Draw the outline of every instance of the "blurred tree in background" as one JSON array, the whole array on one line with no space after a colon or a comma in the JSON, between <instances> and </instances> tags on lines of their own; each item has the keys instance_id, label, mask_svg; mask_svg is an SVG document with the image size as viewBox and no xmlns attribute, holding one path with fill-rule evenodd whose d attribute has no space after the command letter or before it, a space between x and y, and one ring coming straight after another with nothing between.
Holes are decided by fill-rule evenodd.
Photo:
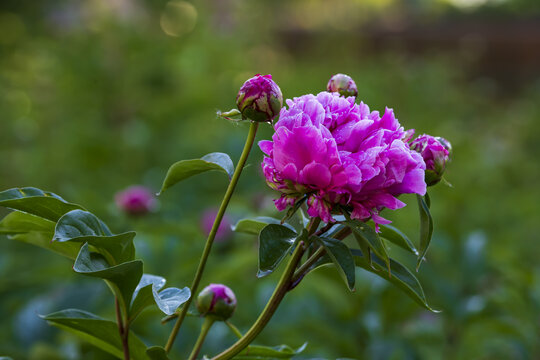
<instances>
[{"instance_id":1,"label":"blurred tree in background","mask_svg":"<svg viewBox=\"0 0 540 360\"><path fill-rule=\"evenodd\" d=\"M138 256L146 260L145 272L166 274L171 286L188 286L206 237L198 225L202 212L217 206L226 183L220 176L190 180L161 197L159 212L144 218L126 218L114 207L114 194L131 184L143 184L157 191L168 166L175 161L221 150L239 158L246 128L216 118L215 110L232 108L241 82L257 73L271 73L287 98L324 90L328 78L336 72L347 73L358 83L359 98L378 111L391 106L403 125L451 140L455 154L446 176L454 188L438 187L431 192L436 227L429 257L419 274L431 304L443 313L429 314L395 289L367 273L359 272L356 292L350 295L333 270L318 270L289 297L257 342L273 345L282 341L296 347L309 340L307 350L298 358L415 359L531 359L540 357L540 277L538 232L540 161L540 2L533 0L358 0L338 1L312 0L290 1L205 0L181 1L103 0L26 2L2 0L0 12L0 189L31 185L60 194L71 202L82 204L108 222L115 231L136 229ZM70 262L34 247L0 238L0 354L19 359L105 359L109 356L51 327L37 316L74 304L83 309L113 311L101 283L70 277ZM256 238L238 234L216 246L203 282L224 282L237 293L239 309L233 319L243 330L253 321L269 296L278 275L256 281ZM233 219L256 212L277 215L260 171L261 152L254 150L229 212ZM134 329L148 343L163 343L170 328L155 321L158 311L152 309ZM225 327L215 326L203 351L214 353L234 340ZM417 236L416 206L408 206L396 222L414 240ZM188 320L174 351L178 356L194 343L198 322ZM273 129L262 126L257 139L269 139Z\"/></svg>"}]
</instances>

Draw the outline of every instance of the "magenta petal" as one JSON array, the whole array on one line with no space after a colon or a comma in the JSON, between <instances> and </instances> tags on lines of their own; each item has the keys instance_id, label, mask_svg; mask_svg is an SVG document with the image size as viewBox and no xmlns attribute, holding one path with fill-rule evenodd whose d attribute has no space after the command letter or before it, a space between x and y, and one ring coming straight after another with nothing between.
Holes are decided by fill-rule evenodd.
<instances>
[{"instance_id":1,"label":"magenta petal","mask_svg":"<svg viewBox=\"0 0 540 360\"><path fill-rule=\"evenodd\" d=\"M302 183L313 186L315 188L320 189L324 189L329 186L332 177L328 167L322 164L313 162L304 167L304 168L300 173L300 179Z\"/></svg>"},{"instance_id":2,"label":"magenta petal","mask_svg":"<svg viewBox=\"0 0 540 360\"><path fill-rule=\"evenodd\" d=\"M289 163L282 169L281 174L283 178L288 180L295 181L295 183L298 179L298 172L296 167L293 163Z\"/></svg>"},{"instance_id":3,"label":"magenta petal","mask_svg":"<svg viewBox=\"0 0 540 360\"><path fill-rule=\"evenodd\" d=\"M258 146L259 144L259 147L265 154L270 155L272 154L273 147L274 143L272 141L266 140L262 140L264 141L259 141Z\"/></svg>"}]
</instances>

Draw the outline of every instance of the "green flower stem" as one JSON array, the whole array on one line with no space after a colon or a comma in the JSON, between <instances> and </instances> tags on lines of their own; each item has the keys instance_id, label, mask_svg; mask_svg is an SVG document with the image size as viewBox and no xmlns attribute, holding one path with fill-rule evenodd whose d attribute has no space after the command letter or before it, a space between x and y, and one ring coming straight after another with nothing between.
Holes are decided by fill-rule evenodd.
<instances>
[{"instance_id":1,"label":"green flower stem","mask_svg":"<svg viewBox=\"0 0 540 360\"><path fill-rule=\"evenodd\" d=\"M130 360L129 347L128 340L129 332L129 328L127 324L124 325L122 318L119 301L118 302L118 298L115 298L115 303L116 317L120 336L122 343L124 356L124 360Z\"/></svg>"},{"instance_id":2,"label":"green flower stem","mask_svg":"<svg viewBox=\"0 0 540 360\"><path fill-rule=\"evenodd\" d=\"M240 332L238 328L229 321L225 321L225 323L238 338L242 338L243 334Z\"/></svg>"},{"instance_id":3,"label":"green flower stem","mask_svg":"<svg viewBox=\"0 0 540 360\"><path fill-rule=\"evenodd\" d=\"M207 317L206 317L201 328L201 330L198 338L190 356L188 360L196 360L197 357L200 351L206 337L210 329L216 320L210 316L209 316Z\"/></svg>"},{"instance_id":4,"label":"green flower stem","mask_svg":"<svg viewBox=\"0 0 540 360\"><path fill-rule=\"evenodd\" d=\"M234 172L219 209L213 225L206 242L191 288L191 296L183 306L167 342L165 346L165 351L168 352L171 350L172 346L193 299L196 295L198 288L214 239L227 207L234 191L251 149L255 138L258 126L258 122L251 122L248 134L244 148Z\"/></svg>"},{"instance_id":5,"label":"green flower stem","mask_svg":"<svg viewBox=\"0 0 540 360\"><path fill-rule=\"evenodd\" d=\"M295 283L309 272L311 266L317 262L326 252L324 247L319 247L294 273L292 280L293 283ZM350 235L351 231L349 228L344 228L333 237L342 241L346 236Z\"/></svg>"},{"instance_id":6,"label":"green flower stem","mask_svg":"<svg viewBox=\"0 0 540 360\"><path fill-rule=\"evenodd\" d=\"M294 252L275 290L264 309L248 332L241 337L238 341L229 348L213 358L211 360L224 360L231 359L249 345L265 327L273 315L289 289L290 281L295 269L305 250L303 242L300 242Z\"/></svg>"},{"instance_id":7,"label":"green flower stem","mask_svg":"<svg viewBox=\"0 0 540 360\"><path fill-rule=\"evenodd\" d=\"M211 359L214 360L227 360L232 358L245 348L255 339L268 323L274 314L286 294L290 289L292 276L305 251L305 245L302 240L298 244L271 297L256 321L248 331L234 344L226 350ZM320 218L312 218L308 227L308 238L316 231L320 222Z\"/></svg>"},{"instance_id":8,"label":"green flower stem","mask_svg":"<svg viewBox=\"0 0 540 360\"><path fill-rule=\"evenodd\" d=\"M296 270L293 276L293 282L297 281L299 279L303 276L304 276L304 273L308 271L311 266L317 261L326 253L325 249L321 246Z\"/></svg>"}]
</instances>

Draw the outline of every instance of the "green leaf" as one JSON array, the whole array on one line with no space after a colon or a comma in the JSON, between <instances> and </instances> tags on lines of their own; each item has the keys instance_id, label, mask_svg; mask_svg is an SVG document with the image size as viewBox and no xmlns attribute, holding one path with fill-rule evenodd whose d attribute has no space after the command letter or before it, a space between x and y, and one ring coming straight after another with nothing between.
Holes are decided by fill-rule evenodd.
<instances>
[{"instance_id":1,"label":"green leaf","mask_svg":"<svg viewBox=\"0 0 540 360\"><path fill-rule=\"evenodd\" d=\"M75 334L97 347L109 353L118 358L123 359L123 348L117 324L111 321L103 319L91 313L75 309L67 309L41 317L46 320L51 324ZM128 340L130 352L130 357L134 360L147 360L146 353L146 347L140 339L130 332Z\"/></svg>"},{"instance_id":2,"label":"green leaf","mask_svg":"<svg viewBox=\"0 0 540 360\"><path fill-rule=\"evenodd\" d=\"M383 259L387 265L388 270L390 273L390 263L386 247L384 243L379 236L372 227L365 223L358 220L351 220L349 217L345 222L347 226L351 229L360 247L364 252L366 246L370 248L378 257Z\"/></svg>"},{"instance_id":3,"label":"green leaf","mask_svg":"<svg viewBox=\"0 0 540 360\"><path fill-rule=\"evenodd\" d=\"M274 347L261 346L257 345L251 345L234 357L234 359L250 360L265 359L289 359L296 355L300 354L306 347L307 342L300 347L296 350L286 345L282 345Z\"/></svg>"},{"instance_id":4,"label":"green leaf","mask_svg":"<svg viewBox=\"0 0 540 360\"><path fill-rule=\"evenodd\" d=\"M237 224L232 227L232 231L239 232L249 234L258 235L266 225L271 224L276 224L281 225L281 220L270 217L260 216L262 217L258 217L251 219L242 219L237 222ZM294 231L296 230L290 224L284 223L283 225Z\"/></svg>"},{"instance_id":5,"label":"green leaf","mask_svg":"<svg viewBox=\"0 0 540 360\"><path fill-rule=\"evenodd\" d=\"M189 299L191 295L190 290L187 286L182 289L171 287L163 290L158 293L156 292L153 293L155 301L161 311L167 315L171 315L184 303Z\"/></svg>"},{"instance_id":6,"label":"green leaf","mask_svg":"<svg viewBox=\"0 0 540 360\"><path fill-rule=\"evenodd\" d=\"M351 249L356 265L390 282L400 289L421 306L433 312L439 312L431 308L428 304L422 287L418 279L404 266L391 258L390 261L391 275L385 270L386 263L375 255L372 259L373 260L372 264L366 259L361 251L357 249Z\"/></svg>"},{"instance_id":7,"label":"green leaf","mask_svg":"<svg viewBox=\"0 0 540 360\"><path fill-rule=\"evenodd\" d=\"M355 280L355 263L350 250L344 243L334 238L322 237L315 237L324 248L339 272L341 276L351 291L354 290Z\"/></svg>"},{"instance_id":8,"label":"green leaf","mask_svg":"<svg viewBox=\"0 0 540 360\"><path fill-rule=\"evenodd\" d=\"M0 234L7 234L9 239L23 242L49 250L74 260L79 252L80 244L60 244L52 241L54 231L55 223L40 217L19 211L13 211L0 221Z\"/></svg>"},{"instance_id":9,"label":"green leaf","mask_svg":"<svg viewBox=\"0 0 540 360\"><path fill-rule=\"evenodd\" d=\"M177 183L195 175L208 171L214 170L223 171L231 178L234 172L234 165L228 154L216 152L215 153L211 153L204 156L200 159L184 160L174 163L169 169L163 182L160 194L164 192L164 191Z\"/></svg>"},{"instance_id":10,"label":"green leaf","mask_svg":"<svg viewBox=\"0 0 540 360\"><path fill-rule=\"evenodd\" d=\"M167 281L162 277L148 274L143 274L141 279L134 292L132 305L130 311L130 322L145 308L155 303L159 308L163 312L167 315L171 315L177 310L179 306L186 302L189 298L191 294L189 288L185 287L182 289L175 288L173 287L161 290Z\"/></svg>"},{"instance_id":11,"label":"green leaf","mask_svg":"<svg viewBox=\"0 0 540 360\"><path fill-rule=\"evenodd\" d=\"M328 237L333 237L340 231L345 228L345 226L341 224L336 224L329 229L329 230L322 234L323 236Z\"/></svg>"},{"instance_id":12,"label":"green leaf","mask_svg":"<svg viewBox=\"0 0 540 360\"><path fill-rule=\"evenodd\" d=\"M433 222L432 217L430 213L429 207L424 199L421 195L417 195L417 199L418 203L420 219L420 246L416 270L418 270L423 260L428 248L431 241L433 230Z\"/></svg>"},{"instance_id":13,"label":"green leaf","mask_svg":"<svg viewBox=\"0 0 540 360\"><path fill-rule=\"evenodd\" d=\"M175 313L177 309L189 299L191 295L190 289L187 287L180 289L173 287L161 290L164 286L166 281L163 277L147 274L143 274L141 279L134 292L132 304L130 310L130 322L134 320L146 307L156 304L160 310L167 315L171 315Z\"/></svg>"},{"instance_id":14,"label":"green leaf","mask_svg":"<svg viewBox=\"0 0 540 360\"><path fill-rule=\"evenodd\" d=\"M4 234L11 235L21 233L26 233L32 231L51 233L54 232L55 223L40 217L19 211L13 211L3 218L0 222L0 234Z\"/></svg>"},{"instance_id":15,"label":"green leaf","mask_svg":"<svg viewBox=\"0 0 540 360\"><path fill-rule=\"evenodd\" d=\"M267 224L261 231L259 235L259 270L257 276L259 277L263 277L273 272L293 245L295 240L297 237L297 233L286 226L275 224Z\"/></svg>"},{"instance_id":16,"label":"green leaf","mask_svg":"<svg viewBox=\"0 0 540 360\"><path fill-rule=\"evenodd\" d=\"M101 254L90 252L86 242L81 248L73 267L74 271L81 274L106 280L114 293L126 311L131 301L132 295L138 284L142 276L143 264L141 260L135 260L110 267L106 260Z\"/></svg>"},{"instance_id":17,"label":"green leaf","mask_svg":"<svg viewBox=\"0 0 540 360\"><path fill-rule=\"evenodd\" d=\"M146 351L146 353L151 360L169 360L167 353L164 348L157 346L152 346L154 347L149 347Z\"/></svg>"},{"instance_id":18,"label":"green leaf","mask_svg":"<svg viewBox=\"0 0 540 360\"><path fill-rule=\"evenodd\" d=\"M69 203L56 194L49 192L45 192L39 189L31 187L26 187L24 188L15 188L0 192L0 206L1 206L21 211L41 217L55 222L64 214L75 209L82 209L82 207L78 205Z\"/></svg>"},{"instance_id":19,"label":"green leaf","mask_svg":"<svg viewBox=\"0 0 540 360\"><path fill-rule=\"evenodd\" d=\"M162 289L165 285L166 279L160 276L153 275L149 274L143 274L137 286L134 291L133 296L133 300L131 304L130 311L130 321L133 321L145 308L154 304L154 299L153 290L158 291Z\"/></svg>"},{"instance_id":20,"label":"green leaf","mask_svg":"<svg viewBox=\"0 0 540 360\"><path fill-rule=\"evenodd\" d=\"M105 223L89 212L81 210L74 210L69 212L60 218L56 226L53 240L60 242L76 241L77 242L86 242L95 247L106 256L113 265L133 260L135 257L135 248L133 242L136 232L128 232L117 235L113 235Z\"/></svg>"},{"instance_id":21,"label":"green leaf","mask_svg":"<svg viewBox=\"0 0 540 360\"><path fill-rule=\"evenodd\" d=\"M419 254L413 244L406 235L397 228L389 225L380 225L380 237L381 237L408 251L415 255Z\"/></svg>"}]
</instances>

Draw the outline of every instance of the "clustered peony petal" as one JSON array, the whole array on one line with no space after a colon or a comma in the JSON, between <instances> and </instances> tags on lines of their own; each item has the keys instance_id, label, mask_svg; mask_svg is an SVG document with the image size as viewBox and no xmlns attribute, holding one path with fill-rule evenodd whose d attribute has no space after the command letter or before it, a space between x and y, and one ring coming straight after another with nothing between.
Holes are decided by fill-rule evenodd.
<instances>
[{"instance_id":1,"label":"clustered peony petal","mask_svg":"<svg viewBox=\"0 0 540 360\"><path fill-rule=\"evenodd\" d=\"M440 181L445 170L451 150L451 145L446 139L439 137L435 137L425 134L420 136L411 142L410 147L411 149L420 153L424 160L426 165L426 182L428 186L434 185Z\"/></svg>"},{"instance_id":2,"label":"clustered peony petal","mask_svg":"<svg viewBox=\"0 0 540 360\"><path fill-rule=\"evenodd\" d=\"M404 203L397 199L400 194L409 193L425 194L426 186L424 179L425 164L420 154L411 150L403 140L405 133L391 110L387 108L382 117L363 103L356 104L353 97L342 97L338 93L322 92L317 95L305 95L286 102L289 107L281 110L279 121L275 125L275 133L271 141L260 141L259 146L266 155L262 164L263 172L270 187L281 192L281 197L274 202L280 211L307 195L308 215L317 216L327 223L335 221L332 214L339 214L339 205L351 211L351 218L363 220L371 218L378 224L389 223L378 214L383 208L396 209L403 207Z\"/></svg>"}]
</instances>

